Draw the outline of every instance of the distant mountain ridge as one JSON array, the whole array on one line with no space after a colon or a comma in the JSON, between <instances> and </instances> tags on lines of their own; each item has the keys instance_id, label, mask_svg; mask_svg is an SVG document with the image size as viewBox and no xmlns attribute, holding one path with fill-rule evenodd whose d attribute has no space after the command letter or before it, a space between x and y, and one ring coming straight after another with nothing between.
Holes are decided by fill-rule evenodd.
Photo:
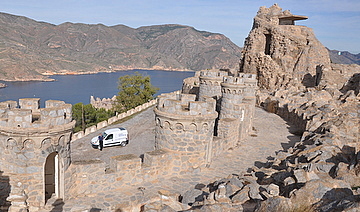
<instances>
[{"instance_id":1,"label":"distant mountain ridge","mask_svg":"<svg viewBox=\"0 0 360 212\"><path fill-rule=\"evenodd\" d=\"M329 50L328 48L329 53L332 63L343 64L356 64L360 65L360 53L356 54L353 54L347 51Z\"/></svg>"},{"instance_id":2,"label":"distant mountain ridge","mask_svg":"<svg viewBox=\"0 0 360 212\"><path fill-rule=\"evenodd\" d=\"M135 29L124 25L108 26L101 24L64 23L59 25L36 21L22 16L0 13L0 80L46 80L46 75L59 74L72 74L95 73L102 71L137 69L189 70L200 70L212 68L233 68L237 66L241 53L241 49L222 34L200 31L188 26L172 24L151 26L146 26Z\"/></svg>"},{"instance_id":3,"label":"distant mountain ridge","mask_svg":"<svg viewBox=\"0 0 360 212\"><path fill-rule=\"evenodd\" d=\"M124 25L106 26L101 24L63 23L59 25L36 21L22 16L18 16L0 12L0 80L18 81L39 80L49 80L48 75L59 74L81 74L102 72L118 70L143 69L176 70L190 70L194 71L213 68L234 68L238 66L242 48L237 46L222 34L196 30L195 28L188 26L171 24L140 27L136 29ZM330 57L333 63L350 64L355 63L360 65L360 54L352 54L348 52L341 52L334 50L329 50Z\"/></svg>"}]
</instances>

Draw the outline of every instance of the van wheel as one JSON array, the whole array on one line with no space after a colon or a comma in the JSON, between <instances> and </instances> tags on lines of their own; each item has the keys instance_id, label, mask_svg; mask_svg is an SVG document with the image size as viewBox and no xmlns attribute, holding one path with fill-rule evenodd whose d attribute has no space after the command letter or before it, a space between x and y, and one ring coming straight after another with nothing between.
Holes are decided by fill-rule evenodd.
<instances>
[{"instance_id":1,"label":"van wheel","mask_svg":"<svg viewBox=\"0 0 360 212\"><path fill-rule=\"evenodd\" d=\"M123 147L124 147L128 144L126 143L128 142L125 141L121 142L120 146L121 145Z\"/></svg>"}]
</instances>

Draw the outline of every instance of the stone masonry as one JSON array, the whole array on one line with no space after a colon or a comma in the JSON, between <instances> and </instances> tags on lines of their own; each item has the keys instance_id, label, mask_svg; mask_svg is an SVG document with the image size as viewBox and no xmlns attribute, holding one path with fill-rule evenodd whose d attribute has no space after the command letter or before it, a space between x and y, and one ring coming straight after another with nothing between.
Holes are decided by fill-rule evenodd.
<instances>
[{"instance_id":1,"label":"stone masonry","mask_svg":"<svg viewBox=\"0 0 360 212\"><path fill-rule=\"evenodd\" d=\"M202 165L211 161L211 150L214 131L215 118L217 117L217 113L215 110L216 101L209 97L204 97L202 101L195 101L196 95L189 94L171 95L166 95L166 94L159 97L159 101L158 105L155 109L156 119L156 149L168 149L174 151L179 152L183 155L193 159L196 164L193 164L194 168Z\"/></svg>"},{"instance_id":2,"label":"stone masonry","mask_svg":"<svg viewBox=\"0 0 360 212\"><path fill-rule=\"evenodd\" d=\"M12 203L8 211L36 211L45 204L47 200L54 194L60 198L64 198L64 174L70 163L70 140L75 121L72 121L72 106L61 101L48 100L45 104L45 108L39 108L40 99L36 98L27 98L25 99L19 99L19 106L16 101L8 101L0 103L0 153L1 157L0 164L2 175L9 177L8 184L9 189L5 189L0 192L0 198L3 202L7 196L7 200L3 204ZM58 166L57 173L53 170Z\"/></svg>"}]
</instances>

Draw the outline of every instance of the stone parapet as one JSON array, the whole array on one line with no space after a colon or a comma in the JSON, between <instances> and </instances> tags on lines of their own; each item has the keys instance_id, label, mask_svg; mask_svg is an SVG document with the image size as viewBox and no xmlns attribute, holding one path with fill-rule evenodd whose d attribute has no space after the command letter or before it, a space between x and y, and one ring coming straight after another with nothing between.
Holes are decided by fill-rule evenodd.
<instances>
[{"instance_id":1,"label":"stone parapet","mask_svg":"<svg viewBox=\"0 0 360 212\"><path fill-rule=\"evenodd\" d=\"M97 194L105 190L109 191L118 189L126 185L137 186L144 182L150 182L159 178L159 176L163 177L170 176L180 176L190 172L198 171L199 165L198 155L194 154L190 155L164 149L160 149L144 153L143 159L132 154L115 156L110 158L110 167L105 169L106 163L99 160L83 161L74 161L66 172L65 175L66 183L67 199L75 198L81 196Z\"/></svg>"},{"instance_id":2,"label":"stone parapet","mask_svg":"<svg viewBox=\"0 0 360 212\"><path fill-rule=\"evenodd\" d=\"M21 98L23 99L19 99L19 107L23 109L38 110L40 107L40 98Z\"/></svg>"},{"instance_id":3,"label":"stone parapet","mask_svg":"<svg viewBox=\"0 0 360 212\"><path fill-rule=\"evenodd\" d=\"M203 78L208 78L206 77L213 79L214 79L218 78L222 80L222 79L224 76L228 76L228 72L226 71L222 71L217 69L214 69L210 70L204 70L200 71L200 79Z\"/></svg>"},{"instance_id":4,"label":"stone parapet","mask_svg":"<svg viewBox=\"0 0 360 212\"><path fill-rule=\"evenodd\" d=\"M234 77L230 76L226 77L223 78L223 82L221 85L224 87L231 87L233 88L239 86L255 89L255 88L257 85L256 75L254 74L248 74L240 73L238 77Z\"/></svg>"},{"instance_id":5,"label":"stone parapet","mask_svg":"<svg viewBox=\"0 0 360 212\"><path fill-rule=\"evenodd\" d=\"M0 127L25 128L51 128L68 124L72 122L72 110L71 112L72 104L66 104L63 101L49 100L45 102L45 108L39 108L40 99L36 98L25 98L23 99L19 99L19 106L15 105L15 103L11 101L5 102L0 105L0 116L1 118L0 123Z\"/></svg>"},{"instance_id":6,"label":"stone parapet","mask_svg":"<svg viewBox=\"0 0 360 212\"><path fill-rule=\"evenodd\" d=\"M172 94L168 95L163 95L159 96L158 106L156 107L156 111L165 116L166 113L170 115L167 116L172 116L174 115L180 118L183 116L184 119L190 118L187 116L194 116L198 115L203 116L209 115L211 117L217 115L215 111L215 107L216 101L210 98L204 98L205 101L195 101L197 95L187 94Z\"/></svg>"},{"instance_id":7,"label":"stone parapet","mask_svg":"<svg viewBox=\"0 0 360 212\"><path fill-rule=\"evenodd\" d=\"M198 76L193 76L195 77L190 77L183 80L183 84L182 86L181 93L188 94L194 94L198 95L199 93L199 87L200 83L199 78ZM198 73L197 71L196 73Z\"/></svg>"}]
</instances>

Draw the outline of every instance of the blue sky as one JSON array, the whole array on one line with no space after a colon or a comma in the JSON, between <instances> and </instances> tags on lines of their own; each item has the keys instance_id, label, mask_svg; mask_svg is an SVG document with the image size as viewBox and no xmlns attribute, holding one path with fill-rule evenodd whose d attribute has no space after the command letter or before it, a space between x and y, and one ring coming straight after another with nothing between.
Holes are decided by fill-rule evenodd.
<instances>
[{"instance_id":1,"label":"blue sky","mask_svg":"<svg viewBox=\"0 0 360 212\"><path fill-rule=\"evenodd\" d=\"M0 11L11 14L25 16L38 21L42 21L54 24L59 24L66 22L94 24L101 23L109 26L122 24L135 28L142 26L165 24L181 24L195 27L195 29L224 34L239 46L243 46L244 40L247 36L251 28L253 20L260 6L271 7L275 2L284 10L288 10L296 15L305 15L310 18L305 21L298 21L297 25L304 25L313 28L317 38L328 48L355 53L360 53L360 0L280 0L275 1L265 0L1 0Z\"/></svg>"}]
</instances>

